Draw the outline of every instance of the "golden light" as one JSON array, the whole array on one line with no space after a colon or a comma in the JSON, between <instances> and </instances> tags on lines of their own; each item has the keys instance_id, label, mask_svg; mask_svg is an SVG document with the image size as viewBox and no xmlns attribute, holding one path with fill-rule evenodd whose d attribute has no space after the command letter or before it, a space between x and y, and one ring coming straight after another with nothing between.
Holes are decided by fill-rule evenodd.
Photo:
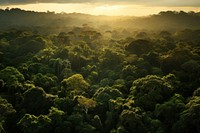
<instances>
[{"instance_id":1,"label":"golden light","mask_svg":"<svg viewBox=\"0 0 200 133\"><path fill-rule=\"evenodd\" d=\"M94 3L93 4L89 3L76 3L78 4L71 3L65 4L47 3L37 3L33 4L15 5L8 6L10 7L8 8L20 8L25 10L29 10L43 12L50 11L54 11L57 13L64 12L69 13L73 13L73 12L89 14L96 15L100 15L127 16L145 16L151 14L156 14L162 11L172 10L177 11L183 10L184 11L200 11L200 7L164 7L154 6L134 5L119 4L119 5L106 4L102 4ZM0 6L0 8L4 9L8 7L6 6Z\"/></svg>"},{"instance_id":2,"label":"golden light","mask_svg":"<svg viewBox=\"0 0 200 133\"><path fill-rule=\"evenodd\" d=\"M96 6L93 10L95 14L110 15L117 15L117 13L121 11L123 8L123 6L117 5L112 5L114 6L108 5L105 5L101 6Z\"/></svg>"}]
</instances>

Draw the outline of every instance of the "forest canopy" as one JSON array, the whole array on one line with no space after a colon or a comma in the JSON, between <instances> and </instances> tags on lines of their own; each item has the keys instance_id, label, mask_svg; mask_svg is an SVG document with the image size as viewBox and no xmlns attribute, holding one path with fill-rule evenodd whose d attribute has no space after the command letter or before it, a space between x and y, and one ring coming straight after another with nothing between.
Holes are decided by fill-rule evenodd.
<instances>
[{"instance_id":1,"label":"forest canopy","mask_svg":"<svg viewBox=\"0 0 200 133\"><path fill-rule=\"evenodd\" d=\"M88 133L178 133L200 133L200 127L200 41L200 12L182 12L168 11L146 17L95 16L75 13L69 14L65 13L59 14L52 12L39 12L27 11L19 9L6 9L0 11L0 127L0 132L7 133Z\"/></svg>"}]
</instances>

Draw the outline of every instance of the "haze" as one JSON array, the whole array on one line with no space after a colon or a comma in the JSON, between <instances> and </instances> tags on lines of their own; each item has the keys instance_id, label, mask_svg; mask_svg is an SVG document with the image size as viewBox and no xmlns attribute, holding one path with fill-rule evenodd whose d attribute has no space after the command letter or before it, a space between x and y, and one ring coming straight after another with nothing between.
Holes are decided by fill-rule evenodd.
<instances>
[{"instance_id":1,"label":"haze","mask_svg":"<svg viewBox=\"0 0 200 133\"><path fill-rule=\"evenodd\" d=\"M6 7L13 8L20 8L25 10L40 11L44 12L49 11L53 11L57 13L63 12L70 13L76 12L81 13L83 13L95 15L102 15L123 16L144 16L152 14L156 14L160 12L161 11L173 10L174 11L180 11L180 10L188 12L188 11L192 11L199 12L200 10L200 1L198 0L183 1L181 0L164 0L157 2L159 1L138 0L133 1L129 0L114 0L116 1L110 0L67 0L69 1L63 0L58 0L60 1L52 0L48 1L48 2L44 0L39 0L36 2L32 0L20 0L14 1L4 0L0 2L1 6L0 7L2 9L8 8Z\"/></svg>"}]
</instances>

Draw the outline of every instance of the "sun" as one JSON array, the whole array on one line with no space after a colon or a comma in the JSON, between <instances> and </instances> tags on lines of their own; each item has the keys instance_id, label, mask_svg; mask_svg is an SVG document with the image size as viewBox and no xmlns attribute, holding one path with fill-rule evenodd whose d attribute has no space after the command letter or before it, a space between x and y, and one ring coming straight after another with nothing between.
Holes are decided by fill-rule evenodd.
<instances>
[{"instance_id":1,"label":"sun","mask_svg":"<svg viewBox=\"0 0 200 133\"><path fill-rule=\"evenodd\" d=\"M110 12L120 10L122 7L118 5L104 5L102 6L98 6L95 8L97 11L104 12Z\"/></svg>"},{"instance_id":2,"label":"sun","mask_svg":"<svg viewBox=\"0 0 200 133\"><path fill-rule=\"evenodd\" d=\"M101 6L97 6L93 8L93 13L97 15L99 14L104 15L115 15L113 16L119 15L119 12L121 12L123 8L123 6L119 5L99 5Z\"/></svg>"}]
</instances>

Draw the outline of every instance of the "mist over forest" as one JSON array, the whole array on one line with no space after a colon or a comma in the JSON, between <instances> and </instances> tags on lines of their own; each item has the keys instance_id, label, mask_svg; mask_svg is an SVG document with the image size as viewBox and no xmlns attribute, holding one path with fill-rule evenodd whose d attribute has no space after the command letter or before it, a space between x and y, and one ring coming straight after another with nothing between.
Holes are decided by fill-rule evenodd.
<instances>
[{"instance_id":1,"label":"mist over forest","mask_svg":"<svg viewBox=\"0 0 200 133\"><path fill-rule=\"evenodd\" d=\"M200 133L200 12L168 11L162 11L158 14L141 17L127 16L96 16L87 14L75 13L63 13L26 11L18 8L10 9L0 10L0 133Z\"/></svg>"},{"instance_id":2,"label":"mist over forest","mask_svg":"<svg viewBox=\"0 0 200 133\"><path fill-rule=\"evenodd\" d=\"M29 27L33 26L35 28L44 28L48 27L53 29L56 28L60 28L76 26L80 26L86 24L92 27L99 28L102 30L108 30L114 28L122 28L134 30L154 30L156 31L169 30L176 31L174 30L192 29L196 29L200 28L199 24L200 22L200 12L189 12L179 11L181 12L173 11L162 11L158 14L141 17L127 16L96 16L87 14L75 13L62 13L48 12L50 11L45 12L41 12L27 11L16 8L10 9L0 10L0 28L19 27Z\"/></svg>"}]
</instances>

